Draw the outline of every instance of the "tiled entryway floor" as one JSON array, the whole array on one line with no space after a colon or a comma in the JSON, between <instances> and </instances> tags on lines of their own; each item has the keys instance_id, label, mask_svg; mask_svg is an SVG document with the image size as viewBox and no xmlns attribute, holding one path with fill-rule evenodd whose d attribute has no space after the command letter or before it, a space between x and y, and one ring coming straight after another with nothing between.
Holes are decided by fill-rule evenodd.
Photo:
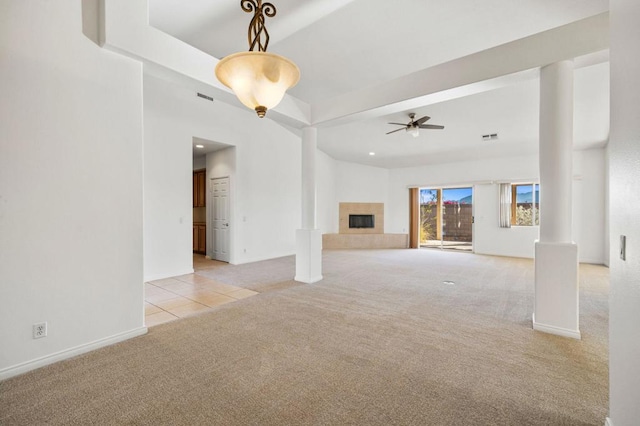
<instances>
[{"instance_id":1,"label":"tiled entryway floor","mask_svg":"<svg viewBox=\"0 0 640 426\"><path fill-rule=\"evenodd\" d=\"M229 303L258 294L254 291L223 283L195 274L189 274L145 283L145 325L149 327L171 321L214 308L223 304Z\"/></svg>"}]
</instances>

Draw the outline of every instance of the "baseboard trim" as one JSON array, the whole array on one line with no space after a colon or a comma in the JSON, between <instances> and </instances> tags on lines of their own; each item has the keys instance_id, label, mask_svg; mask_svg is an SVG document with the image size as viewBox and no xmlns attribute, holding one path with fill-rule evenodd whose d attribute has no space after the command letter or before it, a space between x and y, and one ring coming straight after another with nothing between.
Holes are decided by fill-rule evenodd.
<instances>
[{"instance_id":1,"label":"baseboard trim","mask_svg":"<svg viewBox=\"0 0 640 426\"><path fill-rule=\"evenodd\" d=\"M322 274L318 276L308 279L304 279L297 276L294 277L294 280L298 282L306 283L307 284L312 284L321 281L323 278Z\"/></svg>"},{"instance_id":2,"label":"baseboard trim","mask_svg":"<svg viewBox=\"0 0 640 426\"><path fill-rule=\"evenodd\" d=\"M146 283L147 282L170 278L185 275L192 274L196 271L192 268L187 270L168 274L155 275L147 276L144 277L144 282Z\"/></svg>"},{"instance_id":3,"label":"baseboard trim","mask_svg":"<svg viewBox=\"0 0 640 426\"><path fill-rule=\"evenodd\" d=\"M585 259L579 259L579 263L582 264L602 265L604 265L604 260L602 259L591 258L587 258Z\"/></svg>"},{"instance_id":4,"label":"baseboard trim","mask_svg":"<svg viewBox=\"0 0 640 426\"><path fill-rule=\"evenodd\" d=\"M535 317L535 313L533 316L533 329L538 331L570 338L581 340L581 334L579 330L572 330L553 326L537 323L536 324Z\"/></svg>"},{"instance_id":5,"label":"baseboard trim","mask_svg":"<svg viewBox=\"0 0 640 426\"><path fill-rule=\"evenodd\" d=\"M605 422L605 426L613 426L613 423L609 417L607 417Z\"/></svg>"},{"instance_id":6,"label":"baseboard trim","mask_svg":"<svg viewBox=\"0 0 640 426\"><path fill-rule=\"evenodd\" d=\"M240 261L233 261L228 262L233 265L239 265L258 262L277 259L286 257L295 256L295 252L289 253L284 253L276 254L272 256L266 256L254 257L246 258Z\"/></svg>"},{"instance_id":7,"label":"baseboard trim","mask_svg":"<svg viewBox=\"0 0 640 426\"><path fill-rule=\"evenodd\" d=\"M147 333L147 327L141 327L132 330L78 346L49 355L9 367L0 370L0 381L23 374L32 370L83 354L100 348L124 341Z\"/></svg>"}]
</instances>

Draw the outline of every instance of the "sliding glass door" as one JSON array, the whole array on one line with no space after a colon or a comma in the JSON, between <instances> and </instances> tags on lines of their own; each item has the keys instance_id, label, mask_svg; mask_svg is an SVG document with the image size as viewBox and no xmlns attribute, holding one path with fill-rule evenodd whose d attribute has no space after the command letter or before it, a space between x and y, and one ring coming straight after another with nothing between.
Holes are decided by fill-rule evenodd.
<instances>
[{"instance_id":1,"label":"sliding glass door","mask_svg":"<svg viewBox=\"0 0 640 426\"><path fill-rule=\"evenodd\" d=\"M471 187L464 187L460 188L421 188L419 197L420 207L420 231L419 239L421 247L462 250L472 251L473 211L473 192Z\"/></svg>"}]
</instances>

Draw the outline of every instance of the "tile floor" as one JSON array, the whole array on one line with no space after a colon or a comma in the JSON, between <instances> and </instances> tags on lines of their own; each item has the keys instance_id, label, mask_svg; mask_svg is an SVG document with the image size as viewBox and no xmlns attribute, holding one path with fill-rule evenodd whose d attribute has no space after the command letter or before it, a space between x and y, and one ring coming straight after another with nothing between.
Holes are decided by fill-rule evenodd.
<instances>
[{"instance_id":1,"label":"tile floor","mask_svg":"<svg viewBox=\"0 0 640 426\"><path fill-rule=\"evenodd\" d=\"M189 274L180 276L153 281L145 283L145 325L149 327L171 321L197 313L212 309L223 304L229 303L258 294L254 291L227 284L194 274ZM203 265L203 259L197 258L198 267ZM194 255L194 264L196 264L196 259Z\"/></svg>"}]
</instances>

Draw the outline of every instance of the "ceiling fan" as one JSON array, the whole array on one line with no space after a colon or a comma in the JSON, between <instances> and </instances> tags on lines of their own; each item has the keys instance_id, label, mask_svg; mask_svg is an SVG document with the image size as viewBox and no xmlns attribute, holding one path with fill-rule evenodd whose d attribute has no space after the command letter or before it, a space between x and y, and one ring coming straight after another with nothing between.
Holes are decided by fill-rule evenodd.
<instances>
[{"instance_id":1,"label":"ceiling fan","mask_svg":"<svg viewBox=\"0 0 640 426\"><path fill-rule=\"evenodd\" d=\"M419 129L444 129L444 126L440 125L423 124L431 118L427 116L422 117L417 120L414 120L415 116L415 113L409 113L410 122L405 124L401 123L390 122L389 124L402 126L403 127L386 133L387 135L399 131L404 130L411 133L415 137L419 137Z\"/></svg>"}]
</instances>

